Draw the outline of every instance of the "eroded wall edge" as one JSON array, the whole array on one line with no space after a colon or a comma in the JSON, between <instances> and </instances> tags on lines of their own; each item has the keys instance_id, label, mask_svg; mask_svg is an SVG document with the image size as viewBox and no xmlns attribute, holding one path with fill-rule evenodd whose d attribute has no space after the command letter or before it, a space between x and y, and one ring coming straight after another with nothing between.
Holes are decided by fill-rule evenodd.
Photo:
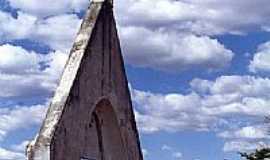
<instances>
[{"instance_id":1,"label":"eroded wall edge","mask_svg":"<svg viewBox=\"0 0 270 160\"><path fill-rule=\"evenodd\" d=\"M50 145L54 131L61 116L66 102L75 79L83 57L97 20L99 14L101 9L104 2L96 2L92 1L88 9L85 17L81 26L81 28L76 38L75 42L71 51L70 56L66 65L63 73L58 87L53 98L49 108L45 119L43 123L40 131L35 140L28 145L27 152L27 156L28 160L50 160Z\"/></svg>"}]
</instances>

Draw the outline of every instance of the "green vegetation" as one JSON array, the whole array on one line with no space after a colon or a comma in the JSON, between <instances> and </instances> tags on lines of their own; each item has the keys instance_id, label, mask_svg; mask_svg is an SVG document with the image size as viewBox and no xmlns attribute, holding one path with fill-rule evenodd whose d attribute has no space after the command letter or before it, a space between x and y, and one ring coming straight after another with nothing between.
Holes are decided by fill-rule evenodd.
<instances>
[{"instance_id":1,"label":"green vegetation","mask_svg":"<svg viewBox=\"0 0 270 160\"><path fill-rule=\"evenodd\" d=\"M246 154L248 153L240 153L241 157L245 158L247 160L265 160L270 159L270 148L265 148L261 149L257 149L254 153Z\"/></svg>"}]
</instances>

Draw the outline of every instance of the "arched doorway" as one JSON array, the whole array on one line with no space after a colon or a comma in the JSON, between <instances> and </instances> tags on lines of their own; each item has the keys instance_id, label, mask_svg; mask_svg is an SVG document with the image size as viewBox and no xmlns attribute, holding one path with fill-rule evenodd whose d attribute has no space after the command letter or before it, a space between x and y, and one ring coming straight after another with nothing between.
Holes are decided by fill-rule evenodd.
<instances>
[{"instance_id":1,"label":"arched doorway","mask_svg":"<svg viewBox=\"0 0 270 160\"><path fill-rule=\"evenodd\" d=\"M96 126L94 126L96 130L97 140L97 145L99 153L99 157L98 155L99 160L127 160L126 154L121 135L121 133L117 117L110 102L107 100L102 100L97 104L95 109L92 114L92 124Z\"/></svg>"}]
</instances>

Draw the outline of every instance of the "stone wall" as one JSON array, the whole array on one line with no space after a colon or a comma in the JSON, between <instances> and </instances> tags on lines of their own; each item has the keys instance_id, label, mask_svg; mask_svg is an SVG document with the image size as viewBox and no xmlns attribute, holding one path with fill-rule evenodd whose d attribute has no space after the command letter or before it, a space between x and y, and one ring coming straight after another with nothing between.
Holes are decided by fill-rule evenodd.
<instances>
[{"instance_id":1,"label":"stone wall","mask_svg":"<svg viewBox=\"0 0 270 160\"><path fill-rule=\"evenodd\" d=\"M57 107L58 109L55 115L60 117L54 119L57 120L49 133L45 133L44 124L36 143L30 152L30 155L35 155L38 151L43 153L40 148L49 148L49 155L44 156L30 156L29 160L78 160L82 159L99 160L143 160L140 147L139 138L136 126L128 85L124 68L123 60L111 3L106 2L97 2L102 4L97 17L93 28L86 48L80 61L78 70L74 74L75 78L62 107L57 106L57 104L51 105L45 123L53 114ZM72 57L76 57L76 45L71 53L70 61L72 61ZM88 20L91 21L91 16L87 16ZM68 83L62 80L60 83ZM47 139L45 135L49 135ZM61 90L56 91L61 93Z\"/></svg>"}]
</instances>

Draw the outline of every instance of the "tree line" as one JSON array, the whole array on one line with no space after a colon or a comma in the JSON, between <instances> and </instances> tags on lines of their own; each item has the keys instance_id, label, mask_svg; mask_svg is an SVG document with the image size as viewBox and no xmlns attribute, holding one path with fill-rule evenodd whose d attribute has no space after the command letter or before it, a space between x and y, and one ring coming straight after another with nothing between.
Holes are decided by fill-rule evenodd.
<instances>
[{"instance_id":1,"label":"tree line","mask_svg":"<svg viewBox=\"0 0 270 160\"><path fill-rule=\"evenodd\" d=\"M242 152L238 154L243 158L247 160L270 160L270 149L269 147L265 147L263 148L257 149L253 152L250 153ZM266 117L265 120L266 118L266 123L268 123L269 125L270 121L270 117Z\"/></svg>"}]
</instances>

